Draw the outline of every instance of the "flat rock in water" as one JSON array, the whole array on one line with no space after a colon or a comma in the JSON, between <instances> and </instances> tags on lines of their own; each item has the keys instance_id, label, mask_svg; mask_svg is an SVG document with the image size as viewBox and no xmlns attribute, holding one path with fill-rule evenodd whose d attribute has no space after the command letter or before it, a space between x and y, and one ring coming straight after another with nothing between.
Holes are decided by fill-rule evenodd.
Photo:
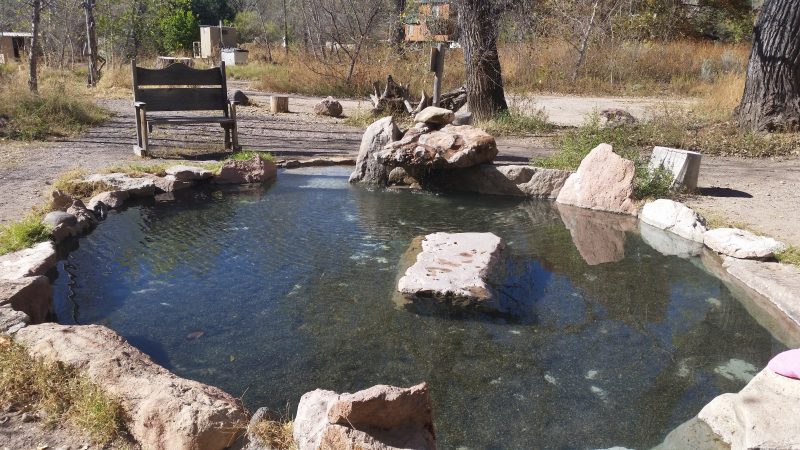
<instances>
[{"instance_id":1,"label":"flat rock in water","mask_svg":"<svg viewBox=\"0 0 800 450\"><path fill-rule=\"evenodd\" d=\"M215 387L179 377L158 365L111 330L99 325L68 326L48 323L26 327L17 332L16 339L26 347L33 356L60 362L78 369L105 392L118 399L127 416L126 424L131 434L143 448L185 450L222 450L231 444L247 420L247 415L242 405L232 396Z\"/></svg>"},{"instance_id":2,"label":"flat rock in water","mask_svg":"<svg viewBox=\"0 0 800 450\"><path fill-rule=\"evenodd\" d=\"M639 231L643 241L662 254L668 256L677 256L683 258L688 258L700 255L703 249L703 243L683 238L675 234L653 226L641 220L639 222Z\"/></svg>"},{"instance_id":3,"label":"flat rock in water","mask_svg":"<svg viewBox=\"0 0 800 450\"><path fill-rule=\"evenodd\" d=\"M422 251L417 255L416 262L406 270L405 275L398 281L398 291L405 295L420 298L434 298L455 303L479 303L495 300L495 291L489 284L496 276L503 262L504 243L501 238L491 233L434 233L426 236L421 245Z\"/></svg>"},{"instance_id":4,"label":"flat rock in water","mask_svg":"<svg viewBox=\"0 0 800 450\"><path fill-rule=\"evenodd\" d=\"M44 275L56 265L56 253L54 245L50 242L43 242L32 247L15 252L0 256L0 279L13 280L25 277Z\"/></svg>"},{"instance_id":5,"label":"flat rock in water","mask_svg":"<svg viewBox=\"0 0 800 450\"><path fill-rule=\"evenodd\" d=\"M210 171L197 166L177 165L168 168L165 170L166 174L174 176L176 180L183 181L198 181L207 179L212 177L213 173Z\"/></svg>"},{"instance_id":6,"label":"flat rock in water","mask_svg":"<svg viewBox=\"0 0 800 450\"><path fill-rule=\"evenodd\" d=\"M745 259L763 259L772 257L776 254L788 248L786 244L771 238L762 236L758 236L748 231L735 228L718 228L707 231L704 235L704 244L711 249L721 254L736 258Z\"/></svg>"},{"instance_id":7,"label":"flat rock in water","mask_svg":"<svg viewBox=\"0 0 800 450\"><path fill-rule=\"evenodd\" d=\"M636 214L637 208L633 196L633 183L635 172L635 162L623 158L613 152L612 146L607 144L600 144L583 159L577 171L569 177L560 191L556 201L560 203L585 208L610 212L628 214Z\"/></svg>"},{"instance_id":8,"label":"flat rock in water","mask_svg":"<svg viewBox=\"0 0 800 450\"><path fill-rule=\"evenodd\" d=\"M800 381L779 375L768 369L764 369L757 375L737 394L729 393L718 396L703 408L698 415L699 419L705 423L725 442L733 449L800 449L800 427L797 422L800 415Z\"/></svg>"},{"instance_id":9,"label":"flat rock in water","mask_svg":"<svg viewBox=\"0 0 800 450\"><path fill-rule=\"evenodd\" d=\"M652 202L647 203L642 209L639 216L640 220L652 226L675 234L683 238L693 241L702 243L704 239L704 235L707 230L704 219L690 208L681 203L666 199L659 199Z\"/></svg>"}]
</instances>

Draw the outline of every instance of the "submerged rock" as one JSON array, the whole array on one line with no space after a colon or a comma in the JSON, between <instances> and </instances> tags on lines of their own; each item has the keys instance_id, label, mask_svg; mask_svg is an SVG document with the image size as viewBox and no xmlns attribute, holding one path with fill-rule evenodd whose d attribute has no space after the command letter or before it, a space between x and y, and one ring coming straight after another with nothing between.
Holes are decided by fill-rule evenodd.
<instances>
[{"instance_id":1,"label":"submerged rock","mask_svg":"<svg viewBox=\"0 0 800 450\"><path fill-rule=\"evenodd\" d=\"M437 448L432 413L432 406L427 384L423 383L409 388L379 385L351 394L338 394L331 391L317 390L306 394L301 398L294 424L294 436L301 450L334 449L388 450L397 449L415 449L424 450Z\"/></svg>"},{"instance_id":2,"label":"submerged rock","mask_svg":"<svg viewBox=\"0 0 800 450\"><path fill-rule=\"evenodd\" d=\"M355 169L349 178L349 182L361 182L371 184L386 185L389 170L380 162L376 159L376 154L383 150L384 146L395 141L401 137L400 131L397 127L392 116L388 116L378 120L368 126L363 134L357 159Z\"/></svg>"},{"instance_id":3,"label":"submerged rock","mask_svg":"<svg viewBox=\"0 0 800 450\"><path fill-rule=\"evenodd\" d=\"M25 327L17 333L17 340L28 348L32 355L65 364L77 368L104 391L118 400L126 413L129 432L143 448L178 450L221 450L229 446L247 419L246 411L235 398L217 388L178 377L160 366L108 328L96 325L67 326L50 323Z\"/></svg>"},{"instance_id":4,"label":"submerged rock","mask_svg":"<svg viewBox=\"0 0 800 450\"><path fill-rule=\"evenodd\" d=\"M496 281L502 271L503 260L505 245L501 238L491 233L434 233L426 236L421 244L421 252L417 255L415 263L406 270L405 274L398 282L397 290L407 296L415 298L430 298L456 304L491 306L497 308L497 295L491 284Z\"/></svg>"},{"instance_id":5,"label":"submerged rock","mask_svg":"<svg viewBox=\"0 0 800 450\"><path fill-rule=\"evenodd\" d=\"M764 259L773 257L775 254L785 250L788 248L786 244L771 238L762 236L758 236L748 231L735 228L720 228L707 231L704 235L704 244L716 252L739 259Z\"/></svg>"},{"instance_id":6,"label":"submerged rock","mask_svg":"<svg viewBox=\"0 0 800 450\"><path fill-rule=\"evenodd\" d=\"M568 178L555 201L559 203L591 209L624 214L636 214L637 207L633 197L633 183L635 172L634 162L623 158L613 152L612 146L607 144L600 144L583 159L577 171Z\"/></svg>"}]
</instances>

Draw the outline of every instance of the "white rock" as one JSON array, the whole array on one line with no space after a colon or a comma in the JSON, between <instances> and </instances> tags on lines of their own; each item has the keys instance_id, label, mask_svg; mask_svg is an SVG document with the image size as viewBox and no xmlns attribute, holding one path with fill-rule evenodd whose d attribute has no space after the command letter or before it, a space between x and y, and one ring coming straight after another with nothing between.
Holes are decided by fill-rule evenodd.
<instances>
[{"instance_id":1,"label":"white rock","mask_svg":"<svg viewBox=\"0 0 800 450\"><path fill-rule=\"evenodd\" d=\"M415 116L414 121L418 123L424 123L443 126L452 123L456 115L451 110L433 106L429 106L422 110Z\"/></svg>"},{"instance_id":2,"label":"white rock","mask_svg":"<svg viewBox=\"0 0 800 450\"><path fill-rule=\"evenodd\" d=\"M702 155L700 153L684 150L665 147L654 147L648 167L651 172L660 166L674 174L672 186L674 188L682 186L690 190L695 190L697 186Z\"/></svg>"},{"instance_id":3,"label":"white rock","mask_svg":"<svg viewBox=\"0 0 800 450\"><path fill-rule=\"evenodd\" d=\"M183 181L198 181L207 179L212 177L213 173L210 171L197 166L177 165L166 169L166 174L174 176L176 180Z\"/></svg>"},{"instance_id":4,"label":"white rock","mask_svg":"<svg viewBox=\"0 0 800 450\"><path fill-rule=\"evenodd\" d=\"M652 226L675 234L686 239L702 243L704 240L704 235L707 230L704 219L690 208L681 203L666 199L658 199L645 205L641 210L639 218L644 222Z\"/></svg>"},{"instance_id":5,"label":"white rock","mask_svg":"<svg viewBox=\"0 0 800 450\"><path fill-rule=\"evenodd\" d=\"M794 266L784 264L732 258L728 257L723 262L723 267L728 274L762 296L768 302L767 306L776 314L785 317L788 321L782 321L785 325L793 326L796 330L800 330L800 270Z\"/></svg>"},{"instance_id":6,"label":"white rock","mask_svg":"<svg viewBox=\"0 0 800 450\"><path fill-rule=\"evenodd\" d=\"M422 250L417 256L416 261L405 273L398 283L398 291L405 295L420 297L431 297L456 301L479 302L494 299L494 290L489 284L502 262L502 256L505 246L501 238L491 233L434 233L426 236L421 245Z\"/></svg>"},{"instance_id":7,"label":"white rock","mask_svg":"<svg viewBox=\"0 0 800 450\"><path fill-rule=\"evenodd\" d=\"M393 142L401 137L400 131L397 127L392 116L388 116L374 122L367 128L363 134L357 159L355 169L349 177L349 182L362 182L372 184L385 185L387 181L389 171L376 158L376 154L382 150L386 144Z\"/></svg>"},{"instance_id":8,"label":"white rock","mask_svg":"<svg viewBox=\"0 0 800 450\"><path fill-rule=\"evenodd\" d=\"M800 415L800 381L781 376L765 368L757 375L737 394L728 393L718 396L702 409L698 415L699 419L704 422L725 442L734 450L759 448L764 449L800 449L800 427L797 422Z\"/></svg>"},{"instance_id":9,"label":"white rock","mask_svg":"<svg viewBox=\"0 0 800 450\"><path fill-rule=\"evenodd\" d=\"M50 242L43 242L32 247L8 254L0 256L0 279L13 280L19 279L25 277L44 275L56 265L56 253L54 245Z\"/></svg>"},{"instance_id":10,"label":"white rock","mask_svg":"<svg viewBox=\"0 0 800 450\"><path fill-rule=\"evenodd\" d=\"M328 412L338 400L340 396L338 393L331 391L318 389L307 393L301 397L293 424L293 436L297 444L299 450L318 450L323 433L328 424Z\"/></svg>"},{"instance_id":11,"label":"white rock","mask_svg":"<svg viewBox=\"0 0 800 450\"><path fill-rule=\"evenodd\" d=\"M108 174L93 174L85 180L91 182L97 182L104 183L115 190L126 191L132 196L138 196L145 197L155 195L155 186L151 179L143 178L134 178L122 173L112 173Z\"/></svg>"},{"instance_id":12,"label":"white rock","mask_svg":"<svg viewBox=\"0 0 800 450\"><path fill-rule=\"evenodd\" d=\"M704 244L711 249L719 253L736 258L745 259L761 259L773 257L775 253L778 253L787 249L787 245L779 241L768 237L758 236L748 231L734 228L720 228L707 231L704 235Z\"/></svg>"},{"instance_id":13,"label":"white rock","mask_svg":"<svg viewBox=\"0 0 800 450\"><path fill-rule=\"evenodd\" d=\"M559 203L585 208L617 213L630 214L635 214L637 209L636 203L632 197L635 168L634 162L623 158L613 152L612 146L607 144L600 144L583 159L577 171L567 179L556 200Z\"/></svg>"},{"instance_id":14,"label":"white rock","mask_svg":"<svg viewBox=\"0 0 800 450\"><path fill-rule=\"evenodd\" d=\"M702 242L698 242L683 238L677 235L652 226L640 220L639 225L639 230L643 241L662 254L668 256L677 256L683 258L688 258L699 255L703 250L703 246Z\"/></svg>"}]
</instances>

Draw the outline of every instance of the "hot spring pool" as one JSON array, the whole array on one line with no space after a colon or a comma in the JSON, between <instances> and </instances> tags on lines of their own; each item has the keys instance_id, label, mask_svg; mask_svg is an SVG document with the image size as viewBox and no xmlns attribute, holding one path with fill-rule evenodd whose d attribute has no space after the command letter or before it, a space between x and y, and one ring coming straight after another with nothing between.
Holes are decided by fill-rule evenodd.
<instances>
[{"instance_id":1,"label":"hot spring pool","mask_svg":"<svg viewBox=\"0 0 800 450\"><path fill-rule=\"evenodd\" d=\"M231 190L212 188L183 192L173 201L143 203L111 215L95 232L79 240L60 270L56 286L56 312L59 323L100 323L115 330L162 365L181 376L216 385L243 399L251 409L261 406L293 413L302 394L316 388L353 392L377 384L408 386L427 380L431 387L439 446L443 449L540 449L650 448L719 393L737 391L783 347L760 326L719 280L706 273L697 261L665 256L650 247L619 217L555 207L552 203L481 196L449 196L373 190L347 184L348 169L282 171L276 184L267 189ZM501 292L516 305L511 314L495 315L453 309L398 306L394 299L399 261L414 237L437 231L490 231L505 239L510 249L512 276Z\"/></svg>"}]
</instances>

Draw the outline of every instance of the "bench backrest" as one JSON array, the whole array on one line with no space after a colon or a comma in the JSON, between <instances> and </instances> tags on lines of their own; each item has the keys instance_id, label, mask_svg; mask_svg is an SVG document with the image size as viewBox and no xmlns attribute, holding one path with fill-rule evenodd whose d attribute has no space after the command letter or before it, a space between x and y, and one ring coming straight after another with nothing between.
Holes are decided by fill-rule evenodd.
<instances>
[{"instance_id":1,"label":"bench backrest","mask_svg":"<svg viewBox=\"0 0 800 450\"><path fill-rule=\"evenodd\" d=\"M132 69L134 101L144 102L148 111L185 111L216 110L228 115L228 105L226 79L224 62L220 62L220 67L208 69L195 69L180 63L174 63L163 69L149 69L136 66L135 59L131 63Z\"/></svg>"}]
</instances>

